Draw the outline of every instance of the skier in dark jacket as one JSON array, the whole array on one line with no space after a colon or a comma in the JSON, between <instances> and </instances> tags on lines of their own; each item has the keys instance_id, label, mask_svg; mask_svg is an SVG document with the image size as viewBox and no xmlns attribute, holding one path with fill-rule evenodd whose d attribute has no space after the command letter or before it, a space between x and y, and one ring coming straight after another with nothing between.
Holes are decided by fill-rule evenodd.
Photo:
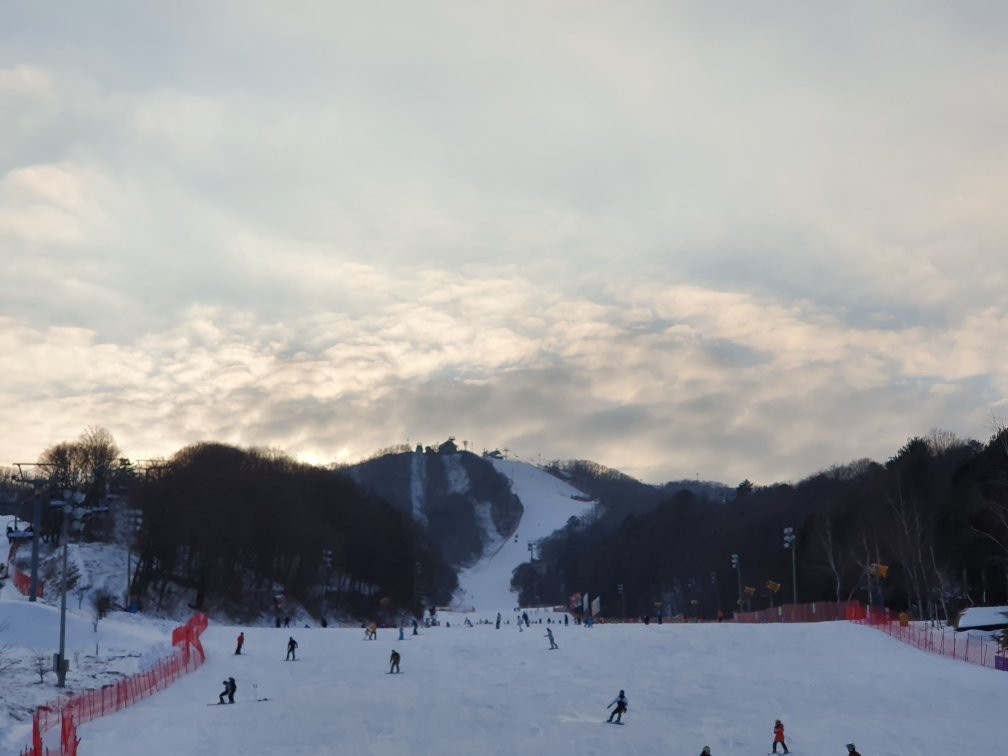
<instances>
[{"instance_id":1,"label":"skier in dark jacket","mask_svg":"<svg viewBox=\"0 0 1008 756\"><path fill-rule=\"evenodd\" d=\"M296 660L296 654L295 652L298 647L298 644L292 636L289 639L287 646L287 655L286 660Z\"/></svg>"},{"instance_id":2,"label":"skier in dark jacket","mask_svg":"<svg viewBox=\"0 0 1008 756\"><path fill-rule=\"evenodd\" d=\"M709 746L704 746L700 756L711 756L711 751Z\"/></svg>"},{"instance_id":3,"label":"skier in dark jacket","mask_svg":"<svg viewBox=\"0 0 1008 756\"><path fill-rule=\"evenodd\" d=\"M389 673L399 673L400 654L396 651L392 650L390 657L390 668Z\"/></svg>"},{"instance_id":4,"label":"skier in dark jacket","mask_svg":"<svg viewBox=\"0 0 1008 756\"><path fill-rule=\"evenodd\" d=\"M846 747L848 751L848 756L861 756L860 752L857 752L853 743L847 743Z\"/></svg>"},{"instance_id":5,"label":"skier in dark jacket","mask_svg":"<svg viewBox=\"0 0 1008 756\"><path fill-rule=\"evenodd\" d=\"M234 702L234 696L237 688L235 680L232 676L223 681L224 689L219 696L219 704L225 704L224 697L228 696L228 703L233 704Z\"/></svg>"},{"instance_id":6,"label":"skier in dark jacket","mask_svg":"<svg viewBox=\"0 0 1008 756\"><path fill-rule=\"evenodd\" d=\"M628 701L623 690L620 690L618 695L614 701L609 704L606 708L616 707L610 715L607 721L612 723L614 715L616 718L616 723L621 723L621 715L626 712L628 707Z\"/></svg>"}]
</instances>

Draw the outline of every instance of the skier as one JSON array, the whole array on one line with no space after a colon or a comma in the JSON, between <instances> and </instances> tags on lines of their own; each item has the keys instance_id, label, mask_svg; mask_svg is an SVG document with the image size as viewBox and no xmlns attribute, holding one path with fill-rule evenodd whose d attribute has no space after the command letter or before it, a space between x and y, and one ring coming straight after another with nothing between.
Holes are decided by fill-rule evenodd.
<instances>
[{"instance_id":1,"label":"skier","mask_svg":"<svg viewBox=\"0 0 1008 756\"><path fill-rule=\"evenodd\" d=\"M846 747L848 751L848 756L861 756L860 752L857 752L853 743L847 743Z\"/></svg>"},{"instance_id":2,"label":"skier","mask_svg":"<svg viewBox=\"0 0 1008 756\"><path fill-rule=\"evenodd\" d=\"M228 696L228 703L233 704L234 702L234 696L237 688L234 677L230 677L223 681L224 689L219 696L219 704L225 704L224 697Z\"/></svg>"},{"instance_id":3,"label":"skier","mask_svg":"<svg viewBox=\"0 0 1008 756\"><path fill-rule=\"evenodd\" d=\"M377 623L372 623L366 630L365 636L365 640L377 640Z\"/></svg>"},{"instance_id":4,"label":"skier","mask_svg":"<svg viewBox=\"0 0 1008 756\"><path fill-rule=\"evenodd\" d=\"M289 639L287 646L287 656L285 660L296 660L296 656L295 652L298 647L298 644L292 636Z\"/></svg>"},{"instance_id":5,"label":"skier","mask_svg":"<svg viewBox=\"0 0 1008 756\"><path fill-rule=\"evenodd\" d=\"M567 627L568 625L568 616L565 612L564 617L564 626Z\"/></svg>"},{"instance_id":6,"label":"skier","mask_svg":"<svg viewBox=\"0 0 1008 756\"><path fill-rule=\"evenodd\" d=\"M237 644L235 652L235 655L239 655L242 653L242 649L244 642L244 633L241 631L237 639Z\"/></svg>"},{"instance_id":7,"label":"skier","mask_svg":"<svg viewBox=\"0 0 1008 756\"><path fill-rule=\"evenodd\" d=\"M496 616L496 629L500 628L501 619L501 615L499 611Z\"/></svg>"},{"instance_id":8,"label":"skier","mask_svg":"<svg viewBox=\"0 0 1008 756\"><path fill-rule=\"evenodd\" d=\"M527 613L527 611L523 611L522 614L522 618L527 628L530 626L530 622L529 617Z\"/></svg>"},{"instance_id":9,"label":"skier","mask_svg":"<svg viewBox=\"0 0 1008 756\"><path fill-rule=\"evenodd\" d=\"M606 708L616 707L610 715L607 721L612 723L614 715L616 718L616 723L621 725L621 714L626 712L628 707L628 701L623 690L620 690L618 695L614 701L609 704Z\"/></svg>"},{"instance_id":10,"label":"skier","mask_svg":"<svg viewBox=\"0 0 1008 756\"><path fill-rule=\"evenodd\" d=\"M558 649L558 647L554 639L553 633L551 628L547 628L547 635L544 637L548 637L550 644L550 650Z\"/></svg>"},{"instance_id":11,"label":"skier","mask_svg":"<svg viewBox=\"0 0 1008 756\"><path fill-rule=\"evenodd\" d=\"M785 741L784 728L782 723L779 719L775 721L773 732L774 732L774 738L772 746L772 753L777 753L777 744L779 743L783 748L783 753L788 755L789 751Z\"/></svg>"},{"instance_id":12,"label":"skier","mask_svg":"<svg viewBox=\"0 0 1008 756\"><path fill-rule=\"evenodd\" d=\"M390 668L389 673L399 673L400 654L396 651L392 650L390 657Z\"/></svg>"},{"instance_id":13,"label":"skier","mask_svg":"<svg viewBox=\"0 0 1008 756\"><path fill-rule=\"evenodd\" d=\"M704 746L700 756L711 756L710 746Z\"/></svg>"},{"instance_id":14,"label":"skier","mask_svg":"<svg viewBox=\"0 0 1008 756\"><path fill-rule=\"evenodd\" d=\"M415 618L412 622L412 635L416 636L417 634L418 636L418 624Z\"/></svg>"}]
</instances>

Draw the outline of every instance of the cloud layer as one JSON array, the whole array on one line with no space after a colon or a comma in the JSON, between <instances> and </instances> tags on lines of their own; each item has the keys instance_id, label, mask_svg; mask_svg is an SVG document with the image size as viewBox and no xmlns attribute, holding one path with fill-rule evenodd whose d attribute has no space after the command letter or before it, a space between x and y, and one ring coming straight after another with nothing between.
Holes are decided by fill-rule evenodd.
<instances>
[{"instance_id":1,"label":"cloud layer","mask_svg":"<svg viewBox=\"0 0 1008 756\"><path fill-rule=\"evenodd\" d=\"M0 380L0 461L21 461L95 423L109 428L130 457L160 456L201 438L280 448L309 460L353 459L394 442L434 443L452 434L479 447L508 447L529 458L590 457L653 481L694 475L727 481L793 479L856 456L889 456L907 436L936 426L983 438L1008 397L1003 335L1008 325L1008 222L997 201L1008 194L1008 56L994 30L1008 18L999 4L891 7L790 4L766 8L643 3L627 6L520 3L492 11L465 4L370 7L213 3L125 9L111 3L70 11L18 5L0 36L0 337L6 360Z\"/></svg>"}]
</instances>

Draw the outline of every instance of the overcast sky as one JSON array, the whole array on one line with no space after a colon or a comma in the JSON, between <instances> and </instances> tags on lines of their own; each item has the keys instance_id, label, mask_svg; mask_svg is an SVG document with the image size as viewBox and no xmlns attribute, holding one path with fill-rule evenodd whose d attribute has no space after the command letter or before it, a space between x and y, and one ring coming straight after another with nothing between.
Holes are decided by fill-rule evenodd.
<instances>
[{"instance_id":1,"label":"overcast sky","mask_svg":"<svg viewBox=\"0 0 1008 756\"><path fill-rule=\"evenodd\" d=\"M107 427L130 458L161 457L199 439L280 448L307 462L353 461L391 443L435 444L452 435L476 449L506 447L523 459L590 458L652 482L697 476L723 482L794 480L857 457L888 458L910 436L937 427L985 441L1008 407L1008 3L614 2L554 1L354 3L293 2L43 3L14 1L0 8L0 464L35 459L48 444L76 438L87 425Z\"/></svg>"}]
</instances>

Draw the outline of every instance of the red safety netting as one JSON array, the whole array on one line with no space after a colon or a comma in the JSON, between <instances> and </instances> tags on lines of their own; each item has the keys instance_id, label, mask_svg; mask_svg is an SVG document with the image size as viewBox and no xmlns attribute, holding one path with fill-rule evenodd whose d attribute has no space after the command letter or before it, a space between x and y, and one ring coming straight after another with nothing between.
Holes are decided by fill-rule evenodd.
<instances>
[{"instance_id":1,"label":"red safety netting","mask_svg":"<svg viewBox=\"0 0 1008 756\"><path fill-rule=\"evenodd\" d=\"M11 544L8 559L8 572L12 579L14 585L22 594L26 596L30 595L30 585L31 581L30 576L17 569L14 565L14 558L16 554L18 544ZM44 597L44 583L40 578L37 582L37 597Z\"/></svg>"},{"instance_id":2,"label":"red safety netting","mask_svg":"<svg viewBox=\"0 0 1008 756\"><path fill-rule=\"evenodd\" d=\"M205 654L199 639L209 622L206 615L198 612L184 625L175 629L172 634L173 651L171 655L158 661L148 669L103 687L62 698L38 709L33 718L33 745L22 752L22 756L41 756L50 752L43 748L42 735L59 723L61 727L61 756L75 756L77 751L76 726L128 707L165 688L183 675L196 669L205 662Z\"/></svg>"},{"instance_id":3,"label":"red safety netting","mask_svg":"<svg viewBox=\"0 0 1008 756\"><path fill-rule=\"evenodd\" d=\"M816 602L807 604L785 605L755 612L735 613L733 620L738 623L771 623L816 622L846 620L857 620L864 616L864 607L856 600L846 602Z\"/></svg>"},{"instance_id":4,"label":"red safety netting","mask_svg":"<svg viewBox=\"0 0 1008 756\"><path fill-rule=\"evenodd\" d=\"M950 627L935 627L926 622L911 622L906 615L900 615L885 609L869 609L864 617L856 620L857 624L873 627L916 648L938 655L996 669L1008 671L1008 657L988 635L978 632L959 632Z\"/></svg>"}]
</instances>

